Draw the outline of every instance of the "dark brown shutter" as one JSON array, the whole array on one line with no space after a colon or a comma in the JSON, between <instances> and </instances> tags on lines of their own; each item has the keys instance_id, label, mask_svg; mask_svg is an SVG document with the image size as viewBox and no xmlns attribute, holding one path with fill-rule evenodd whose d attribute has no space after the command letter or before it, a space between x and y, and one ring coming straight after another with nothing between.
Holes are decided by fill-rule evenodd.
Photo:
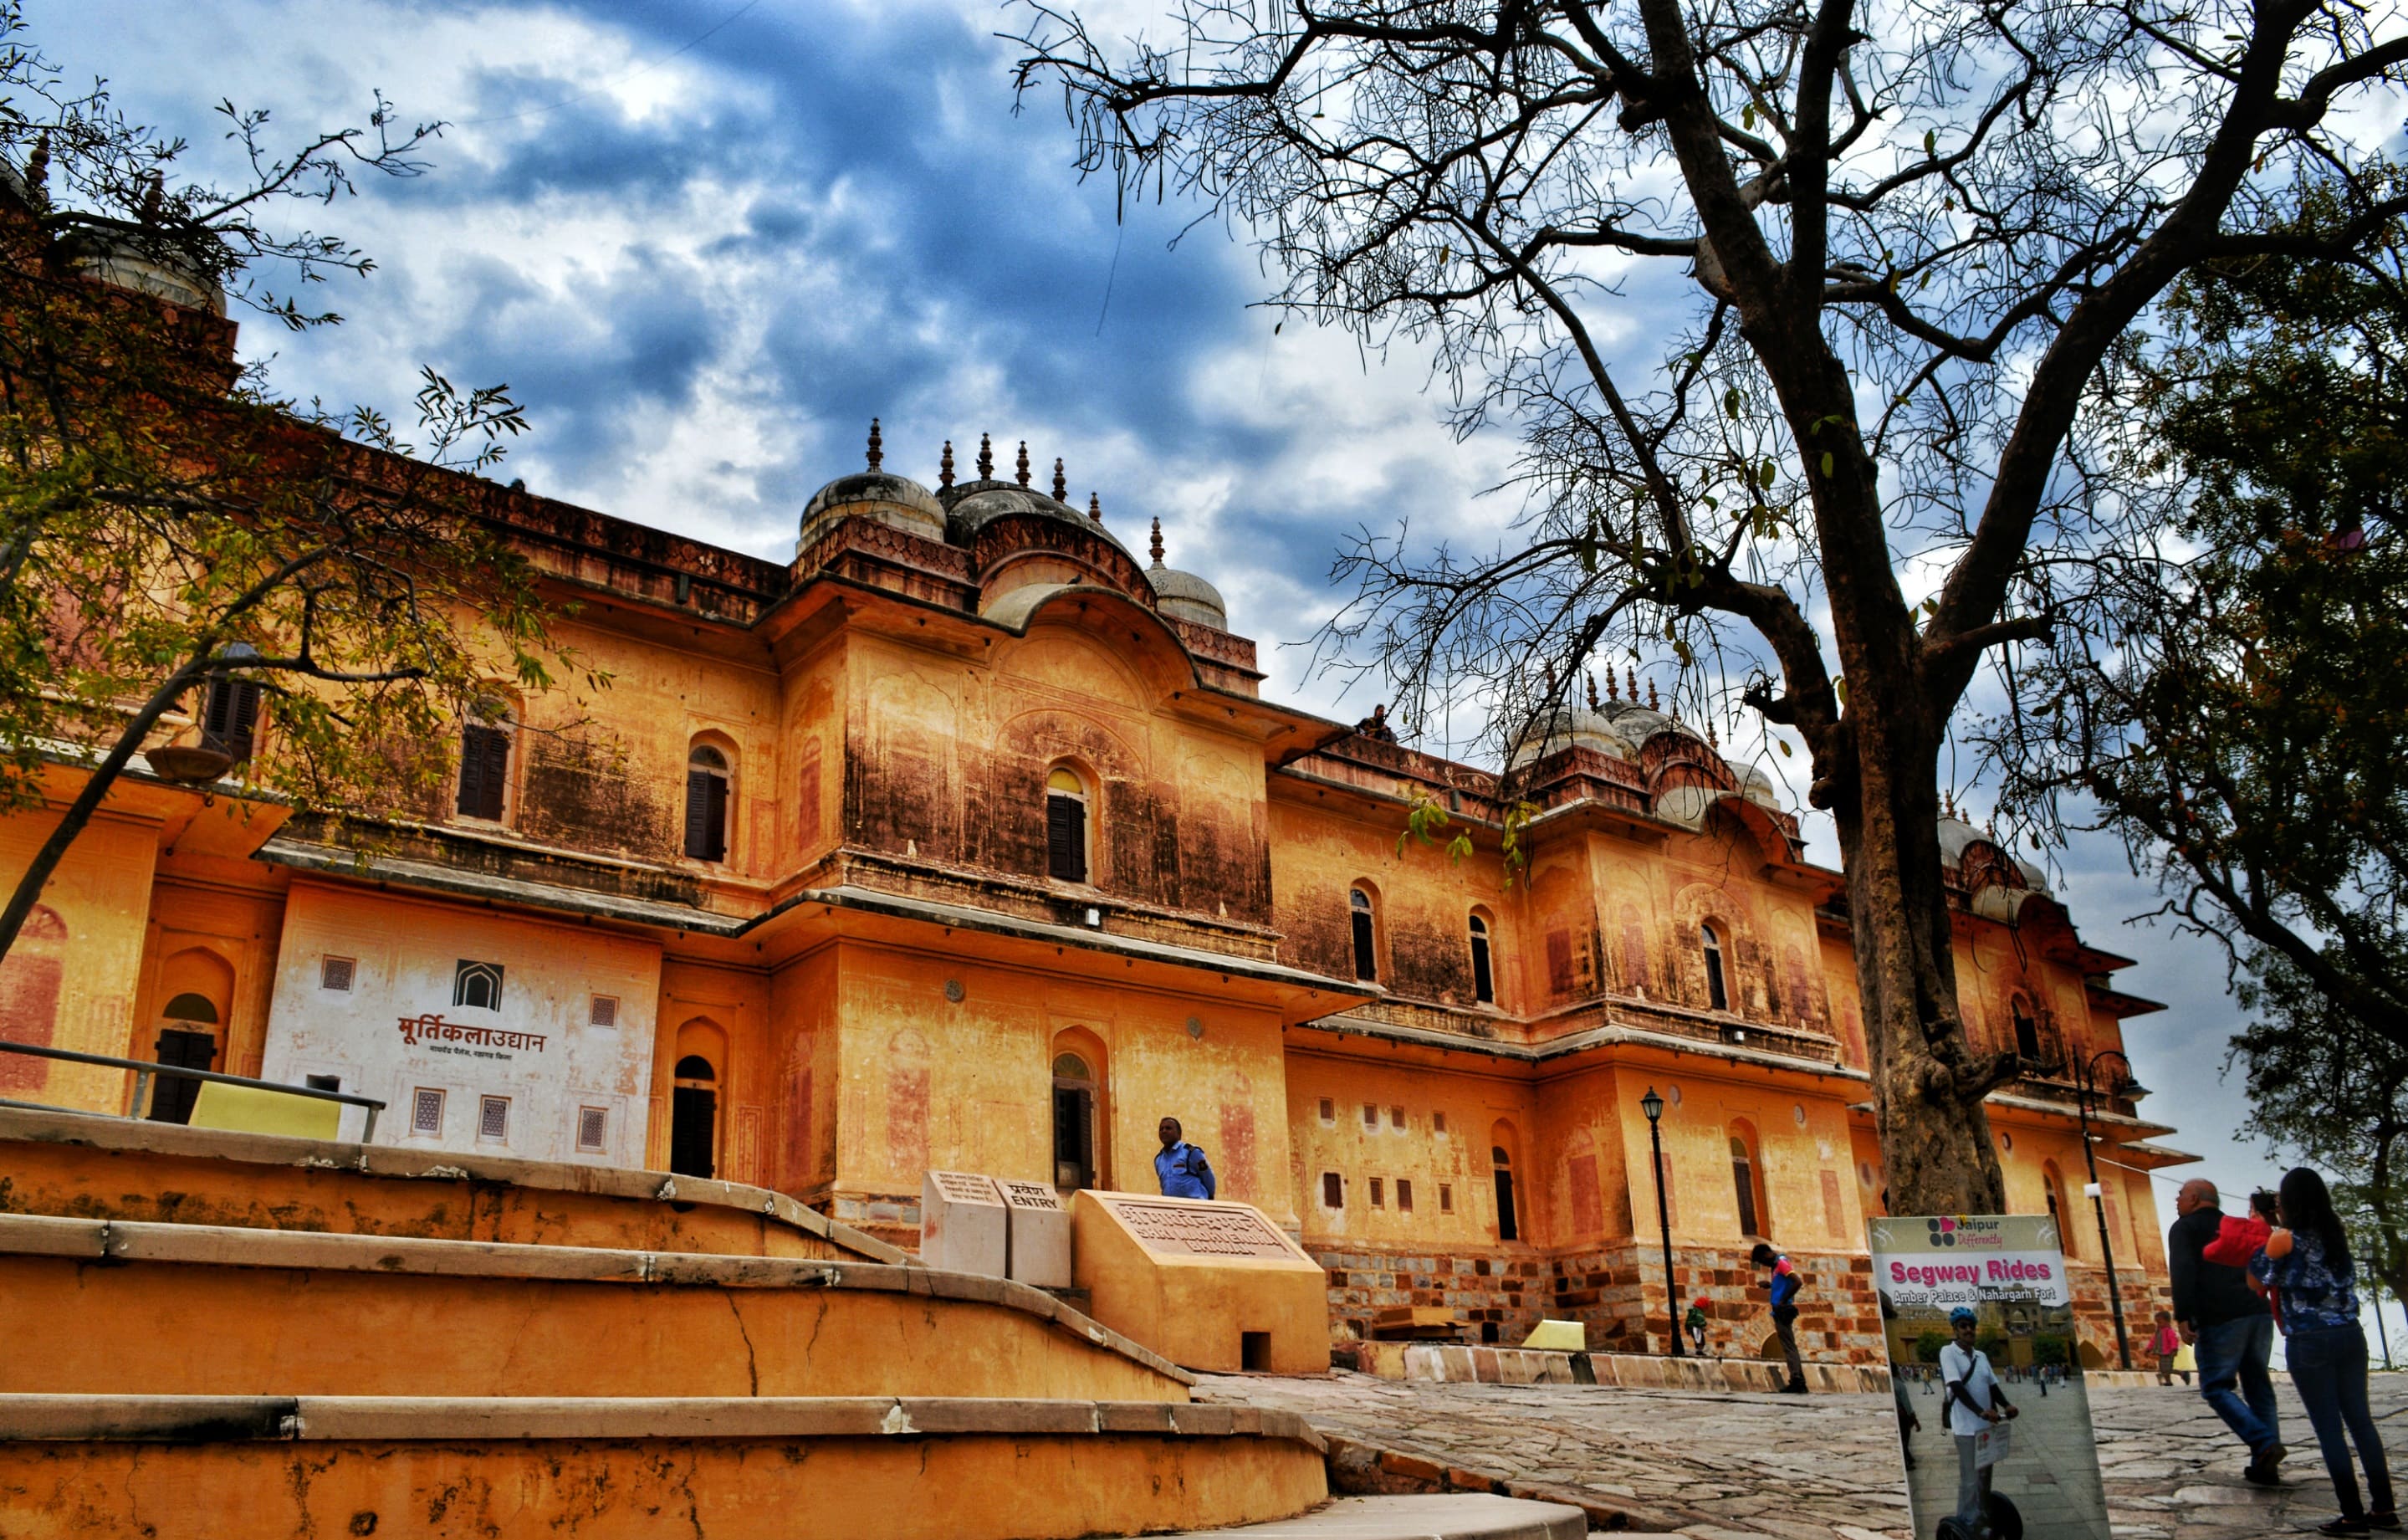
<instances>
[{"instance_id":1,"label":"dark brown shutter","mask_svg":"<svg viewBox=\"0 0 2408 1540\"><path fill-rule=\"evenodd\" d=\"M688 858L717 861L725 856L726 812L728 779L703 768L690 768L688 777L684 848Z\"/></svg>"},{"instance_id":2,"label":"dark brown shutter","mask_svg":"<svg viewBox=\"0 0 2408 1540\"><path fill-rule=\"evenodd\" d=\"M204 736L239 762L249 758L252 751L260 686L255 681L222 679L211 682L205 711Z\"/></svg>"},{"instance_id":3,"label":"dark brown shutter","mask_svg":"<svg viewBox=\"0 0 2408 1540\"><path fill-rule=\"evenodd\" d=\"M1047 799L1049 873L1055 879L1082 883L1086 876L1083 843L1083 808L1077 799L1051 794Z\"/></svg>"},{"instance_id":4,"label":"dark brown shutter","mask_svg":"<svg viewBox=\"0 0 2408 1540\"><path fill-rule=\"evenodd\" d=\"M1359 981L1376 981L1377 975L1374 931L1371 914L1358 908L1352 912L1352 925L1355 974Z\"/></svg>"},{"instance_id":5,"label":"dark brown shutter","mask_svg":"<svg viewBox=\"0 0 2408 1540\"><path fill-rule=\"evenodd\" d=\"M503 816L509 774L509 735L502 729L473 725L465 728L463 734L458 810L462 815L497 821Z\"/></svg>"},{"instance_id":6,"label":"dark brown shutter","mask_svg":"<svg viewBox=\"0 0 2408 1540\"><path fill-rule=\"evenodd\" d=\"M1485 936L1474 934L1471 941L1475 1000L1484 1003L1492 1003L1494 1000L1493 981L1489 941Z\"/></svg>"}]
</instances>

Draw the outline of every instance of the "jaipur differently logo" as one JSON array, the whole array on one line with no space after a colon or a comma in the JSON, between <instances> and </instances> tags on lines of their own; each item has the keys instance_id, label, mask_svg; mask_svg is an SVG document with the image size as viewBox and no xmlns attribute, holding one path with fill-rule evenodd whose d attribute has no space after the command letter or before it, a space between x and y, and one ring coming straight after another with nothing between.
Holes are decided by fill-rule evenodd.
<instances>
[{"instance_id":1,"label":"jaipur differently logo","mask_svg":"<svg viewBox=\"0 0 2408 1540\"><path fill-rule=\"evenodd\" d=\"M1956 1244L1956 1222L1954 1218L1935 1217L1927 1221L1933 1245L1953 1246Z\"/></svg>"}]
</instances>

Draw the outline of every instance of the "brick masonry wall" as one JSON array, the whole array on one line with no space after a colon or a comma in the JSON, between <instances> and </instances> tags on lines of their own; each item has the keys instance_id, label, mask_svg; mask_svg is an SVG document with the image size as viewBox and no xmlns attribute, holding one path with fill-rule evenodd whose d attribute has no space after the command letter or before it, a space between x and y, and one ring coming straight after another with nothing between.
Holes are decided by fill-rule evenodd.
<instances>
[{"instance_id":1,"label":"brick masonry wall","mask_svg":"<svg viewBox=\"0 0 2408 1540\"><path fill-rule=\"evenodd\" d=\"M1333 1341L1369 1339L1380 1309L1414 1305L1446 1307L1469 1326L1471 1340L1517 1344L1542 1317L1583 1321L1594 1350L1662 1354L1667 1348L1661 1248L1626 1239L1600 1249L1552 1254L1526 1250L1473 1255L1354 1249L1314 1250L1314 1258L1327 1272ZM1808 1277L1797 1330L1802 1355L1822 1361L1882 1363L1885 1359L1868 1257L1794 1250L1787 1253ZM1756 1357L1773 1331L1761 1277L1742 1249L1675 1246L1674 1263L1682 1308L1701 1295L1710 1301L1709 1351L1726 1357Z\"/></svg>"},{"instance_id":2,"label":"brick masonry wall","mask_svg":"<svg viewBox=\"0 0 2408 1540\"><path fill-rule=\"evenodd\" d=\"M1326 1272L1333 1341L1369 1339L1379 1310L1405 1306L1442 1306L1469 1324L1472 1339L1516 1344L1547 1312L1548 1263L1529 1248L1500 1248L1479 1255L1450 1255L1427 1251L1398 1252L1365 1248L1308 1249Z\"/></svg>"}]
</instances>

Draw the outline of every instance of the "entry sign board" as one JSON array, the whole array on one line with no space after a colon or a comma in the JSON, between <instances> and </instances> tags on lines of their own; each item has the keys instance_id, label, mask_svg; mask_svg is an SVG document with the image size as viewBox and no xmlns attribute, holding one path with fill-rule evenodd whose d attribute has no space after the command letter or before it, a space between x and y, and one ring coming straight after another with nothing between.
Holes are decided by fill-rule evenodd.
<instances>
[{"instance_id":1,"label":"entry sign board","mask_svg":"<svg viewBox=\"0 0 2408 1540\"><path fill-rule=\"evenodd\" d=\"M2072 1306L2090 1280L2069 1277L2056 1221L2044 1216L1877 1217L1869 1222L1870 1246L1896 1393L1897 1418L1904 1450L1912 1457L1905 1471L1917 1540L1943 1540L1942 1523L2016 1510L2026 1540L2111 1540ZM1955 1349L1951 1313L1963 1306L1976 1312L1973 1348L2014 1417L1989 1423L1976 1414L1993 1407L1985 1389L1973 1415L1950 1402L1946 1371L1964 1374L1970 1360ZM1944 1540L1982 1533L1951 1523ZM1964 1490L1962 1473L1972 1473L1973 1490Z\"/></svg>"}]
</instances>

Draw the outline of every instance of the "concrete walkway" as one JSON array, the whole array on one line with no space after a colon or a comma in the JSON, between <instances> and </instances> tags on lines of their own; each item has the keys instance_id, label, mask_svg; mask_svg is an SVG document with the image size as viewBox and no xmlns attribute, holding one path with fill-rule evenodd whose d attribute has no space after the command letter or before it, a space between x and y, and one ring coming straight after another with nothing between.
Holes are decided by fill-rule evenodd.
<instances>
[{"instance_id":1,"label":"concrete walkway","mask_svg":"<svg viewBox=\"0 0 2408 1540\"><path fill-rule=\"evenodd\" d=\"M1912 1533L1891 1398L1884 1393L1797 1397L1583 1387L1432 1384L1339 1374L1323 1380L1208 1375L1198 1396L1297 1411L1358 1463L1369 1452L1386 1451L1395 1490L1490 1484L1490 1490L1577 1504L1597 1525L1715 1540L1903 1540ZM2284 1489L2259 1490L2242 1481L2243 1450L2193 1389L2101 1387L2090 1398L2114 1540L2232 1540L2286 1532L2336 1512L2307 1421L2287 1384L2277 1382L2286 1435L2293 1450ZM2408 1375L2376 1373L2372 1392L2395 1469L2408 1486Z\"/></svg>"},{"instance_id":2,"label":"concrete walkway","mask_svg":"<svg viewBox=\"0 0 2408 1540\"><path fill-rule=\"evenodd\" d=\"M1479 1494L1449 1494L1429 1496L1377 1496L1342 1498L1296 1519L1164 1537L1158 1540L1580 1540L1587 1532L1587 1522L1579 1508Z\"/></svg>"}]
</instances>

